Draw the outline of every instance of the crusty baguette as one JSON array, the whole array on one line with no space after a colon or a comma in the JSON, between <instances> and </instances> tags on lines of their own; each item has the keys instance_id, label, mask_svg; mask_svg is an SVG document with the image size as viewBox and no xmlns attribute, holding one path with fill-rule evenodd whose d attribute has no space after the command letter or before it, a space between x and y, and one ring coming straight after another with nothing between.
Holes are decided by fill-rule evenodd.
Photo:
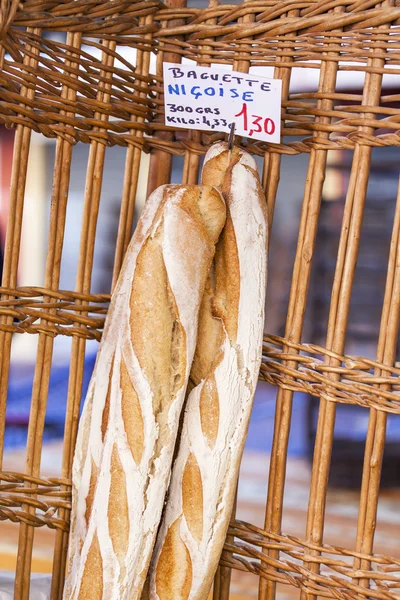
<instances>
[{"instance_id":1,"label":"crusty baguette","mask_svg":"<svg viewBox=\"0 0 400 600\"><path fill-rule=\"evenodd\" d=\"M225 204L218 190L205 186L171 186L158 188L148 200L128 250L112 300L102 340L80 423L73 469L73 503L67 579L64 592L64 600L134 600L140 597L161 516L185 392L195 349L199 309L217 240L226 218Z\"/></svg>"},{"instance_id":2,"label":"crusty baguette","mask_svg":"<svg viewBox=\"0 0 400 600\"><path fill-rule=\"evenodd\" d=\"M217 246L213 272L208 281L200 312L197 347L191 371L189 389L177 455L173 467L167 502L158 536L146 587L151 600L207 600L223 546L232 510L240 462L244 446L261 359L266 281L267 233L265 200L254 161L250 155L238 148L229 153L225 144L221 143L209 149L203 170L203 183L218 186L224 195L228 212L226 225Z\"/></svg>"}]
</instances>

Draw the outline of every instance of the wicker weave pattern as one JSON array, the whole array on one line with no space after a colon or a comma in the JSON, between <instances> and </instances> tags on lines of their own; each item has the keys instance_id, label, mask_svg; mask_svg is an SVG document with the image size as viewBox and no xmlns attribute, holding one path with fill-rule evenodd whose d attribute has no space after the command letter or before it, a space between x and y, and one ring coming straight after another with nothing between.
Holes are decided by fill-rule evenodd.
<instances>
[{"instance_id":1,"label":"wicker weave pattern","mask_svg":"<svg viewBox=\"0 0 400 600\"><path fill-rule=\"evenodd\" d=\"M394 27L400 19L400 9L372 1L340 3L345 10L331 13L337 2L303 2L298 16L286 15L291 2L267 2L251 1L240 7L220 6L201 11L187 8L167 10L158 2L114 2L112 7L107 3L87 1L81 15L75 2L42 2L33 1L24 3L2 35L13 60L5 60L1 77L2 101L0 119L8 126L23 124L49 137L63 136L71 142L96 140L108 145L133 145L146 151L157 148L182 156L187 150L203 153L210 140L210 135L202 135L203 145L191 141L175 140L166 144L153 137L143 139L142 131L151 136L158 131L173 131L163 124L160 79L156 74L142 77L115 48L100 43L98 37L141 50L166 51L207 64L213 63L232 64L251 51L251 66L275 66L276 61L285 62L285 68L297 66L318 69L323 62L336 62L339 71L357 71L380 74L390 69L391 74L400 74L400 34ZM290 154L309 151L313 148L327 149L354 148L357 143L374 146L399 145L397 110L391 106L395 98L382 96L379 107L361 103L361 96L333 92L299 94L285 102L283 134L287 136L309 135L314 131L324 131L333 134L328 141L316 136L279 145L269 145L259 141L250 145L251 152L261 155L266 151ZM45 39L31 28L49 31L68 31L87 36L84 48ZM26 65L24 72L15 70L23 56L35 57L35 67ZM73 100L60 93L62 85L79 91L79 97ZM106 85L110 93L109 102L100 99L95 91ZM35 89L35 98L30 100L24 92L24 86ZM323 99L335 100L335 106L328 108L320 106ZM106 54L108 62L92 53L95 49ZM382 59L382 65L372 64L377 58ZM328 117L326 124L315 117ZM243 27L243 17L252 17ZM181 25L169 28L178 19ZM379 24L381 29L368 29ZM75 59L66 64L65 58ZM114 66L117 59L122 66Z\"/></svg>"},{"instance_id":2,"label":"wicker weave pattern","mask_svg":"<svg viewBox=\"0 0 400 600\"><path fill-rule=\"evenodd\" d=\"M33 527L47 526L54 529L69 530L69 521L59 518L57 511L62 508L68 511L71 506L70 500L71 496L71 482L66 480L31 477L23 474L11 472L0 472L0 478L3 483L0 486L0 521L9 519L13 522L22 522ZM27 482L35 485L34 489L27 490L25 486ZM25 510L27 506L35 509L34 514Z\"/></svg>"},{"instance_id":3,"label":"wicker weave pattern","mask_svg":"<svg viewBox=\"0 0 400 600\"><path fill-rule=\"evenodd\" d=\"M369 408L376 408L389 413L400 414L400 367L389 368L380 362L362 357L342 356L313 344L295 344L275 336L265 336L260 379L288 390L306 392L319 397L324 395L332 401L359 405ZM109 301L109 295L86 295L62 290L54 292L40 288L24 288L13 289L1 288L3 294L12 296L12 299L0 301L0 316L13 316L14 322L10 324L0 324L0 330L15 333L41 333L52 337L63 335L100 340L105 318L97 315L106 314ZM295 358L297 365L294 369L287 366L283 363L293 357L287 352L288 348L300 353ZM338 366L330 366L324 363L323 357L330 357L338 360ZM340 380L333 383L326 375L334 372L340 376ZM378 376L373 373L378 369L386 372L385 376ZM376 386L384 384L389 386L390 392ZM76 300L86 300L86 305L77 304ZM43 296L47 298L47 302L42 301Z\"/></svg>"},{"instance_id":4,"label":"wicker weave pattern","mask_svg":"<svg viewBox=\"0 0 400 600\"><path fill-rule=\"evenodd\" d=\"M274 535L242 521L235 521L230 528L230 535L235 536L235 545L226 543L224 560L220 563L228 568L252 572L262 577L273 578L274 582L289 584L307 592L318 593L322 597L344 599L354 598L355 592L362 598L366 597L391 599L396 597L395 590L400 586L400 578L396 573L400 568L400 561L381 555L365 555L340 547L325 545L318 547L290 535ZM69 522L54 516L58 508L70 509L70 484L56 479L35 480L38 488L34 498L25 495L23 484L28 478L16 473L1 473L1 479L10 483L2 485L3 490L0 496L0 520L9 519L14 522L23 522L32 527L40 527L44 526L65 531L69 530ZM317 550L320 555L316 560L321 569L321 576L314 578L311 571L304 568L301 563L309 558L309 550ZM367 571L355 571L351 564L354 558L362 558L371 562L371 568ZM371 579L371 590L355 585L348 586L352 579L361 577ZM280 560L273 561L264 555L260 550L272 549L277 547L281 550ZM24 504L34 506L38 512L33 515L21 510L14 510ZM275 574L271 574L268 566L273 566L280 571ZM60 491L60 484L64 485L65 491Z\"/></svg>"},{"instance_id":5,"label":"wicker weave pattern","mask_svg":"<svg viewBox=\"0 0 400 600\"><path fill-rule=\"evenodd\" d=\"M20 522L20 534L15 599L28 600L30 567L35 527L47 526L56 529L52 592L52 600L61 599L68 535L71 468L81 395L86 339L100 339L110 295L91 295L91 276L106 149L118 145L127 149L113 277L115 283L131 233L142 151L151 152L149 191L170 180L172 155L185 156L182 183L197 182L201 154L223 135L176 131L163 123L162 61L179 62L183 56L204 65L221 63L247 73L251 66L272 66L283 83L283 143L275 145L243 139L249 151L264 158L263 182L272 221L282 155L309 154L309 161L284 338L265 336L261 378L279 387L264 529L233 520L214 587L214 600L228 600L231 568L250 571L260 576L259 600L274 599L277 581L300 589L302 599L329 598L399 598L400 560L373 554L373 544L387 414L400 412L399 366L394 364L400 313L400 205L394 221L379 339L375 360L344 355L346 331L372 147L400 146L399 96L382 90L383 74L400 75L400 2L396 0L250 0L234 6L211 1L207 10L185 7L185 0L170 0L168 7L159 1L105 0L0 0L0 122L16 130L9 215L0 306L0 470L4 436L5 411L12 333L36 333L39 339L24 473L0 472L0 520ZM337 402L359 404L370 414L355 550L326 546L323 539L325 502ZM335 274L325 348L303 341L303 324L328 150L351 149L353 158ZM44 287L16 287L28 160L32 130L57 141ZM288 441L294 391L306 391L321 399L305 540L281 533ZM56 335L72 336L72 343L62 470L58 479L44 479L40 472L41 449L54 341ZM58 289L73 149L78 142L90 145L85 189L77 281L74 291ZM288 94L293 68L313 68L319 75L318 87L308 93ZM365 73L363 92L347 93L338 90L337 81L342 71ZM126 45L136 50L135 64L125 58ZM52 38L50 32L67 33L62 42Z\"/></svg>"}]
</instances>

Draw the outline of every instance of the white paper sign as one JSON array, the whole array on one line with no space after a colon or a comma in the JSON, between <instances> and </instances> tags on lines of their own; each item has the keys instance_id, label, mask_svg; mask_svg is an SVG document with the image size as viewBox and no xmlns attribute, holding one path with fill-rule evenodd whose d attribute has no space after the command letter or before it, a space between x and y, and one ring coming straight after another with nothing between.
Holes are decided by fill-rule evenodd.
<instances>
[{"instance_id":1,"label":"white paper sign","mask_svg":"<svg viewBox=\"0 0 400 600\"><path fill-rule=\"evenodd\" d=\"M209 130L229 132L231 123L235 122L235 134L272 143L280 143L281 105L281 80L214 68L164 63L164 81L165 123L173 127L200 130Z\"/></svg>"}]
</instances>

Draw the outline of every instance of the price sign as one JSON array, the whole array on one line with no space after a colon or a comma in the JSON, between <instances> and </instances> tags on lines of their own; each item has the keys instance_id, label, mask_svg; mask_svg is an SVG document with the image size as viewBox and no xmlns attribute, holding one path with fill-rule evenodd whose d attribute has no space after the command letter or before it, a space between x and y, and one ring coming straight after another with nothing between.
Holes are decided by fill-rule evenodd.
<instances>
[{"instance_id":1,"label":"price sign","mask_svg":"<svg viewBox=\"0 0 400 600\"><path fill-rule=\"evenodd\" d=\"M231 123L235 122L235 134L272 143L280 143L281 101L281 81L260 76L214 68L164 63L164 84L165 124L179 128L230 132Z\"/></svg>"}]
</instances>

